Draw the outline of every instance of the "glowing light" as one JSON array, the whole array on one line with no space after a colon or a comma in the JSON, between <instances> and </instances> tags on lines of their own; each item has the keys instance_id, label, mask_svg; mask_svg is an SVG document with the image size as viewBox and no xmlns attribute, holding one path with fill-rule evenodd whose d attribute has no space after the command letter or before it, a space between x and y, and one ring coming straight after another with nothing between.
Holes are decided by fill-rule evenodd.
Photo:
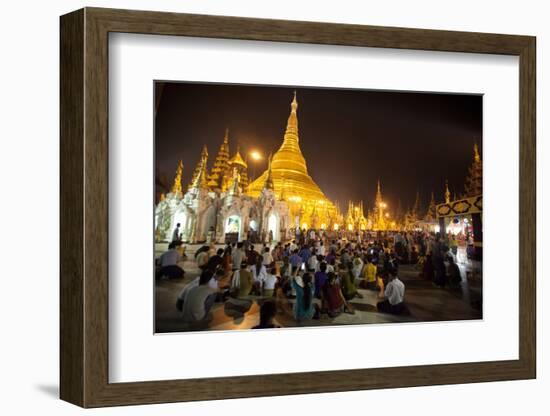
<instances>
[{"instance_id":1,"label":"glowing light","mask_svg":"<svg viewBox=\"0 0 550 416\"><path fill-rule=\"evenodd\" d=\"M321 224L321 229L324 230L326 229L326 224L322 223L324 224Z\"/></svg>"},{"instance_id":2,"label":"glowing light","mask_svg":"<svg viewBox=\"0 0 550 416\"><path fill-rule=\"evenodd\" d=\"M302 225L302 229L308 229L308 227L307 223L304 222Z\"/></svg>"},{"instance_id":3,"label":"glowing light","mask_svg":"<svg viewBox=\"0 0 550 416\"><path fill-rule=\"evenodd\" d=\"M338 224L334 224L334 227L333 227L336 232L339 228L339 225Z\"/></svg>"},{"instance_id":4,"label":"glowing light","mask_svg":"<svg viewBox=\"0 0 550 416\"><path fill-rule=\"evenodd\" d=\"M290 199L289 200L293 202L301 202L302 198L299 196L292 196L288 198Z\"/></svg>"},{"instance_id":5,"label":"glowing light","mask_svg":"<svg viewBox=\"0 0 550 416\"><path fill-rule=\"evenodd\" d=\"M351 231L353 230L353 227L350 223L348 226L348 230Z\"/></svg>"},{"instance_id":6,"label":"glowing light","mask_svg":"<svg viewBox=\"0 0 550 416\"><path fill-rule=\"evenodd\" d=\"M385 214L386 219L387 218L391 215L387 212Z\"/></svg>"},{"instance_id":7,"label":"glowing light","mask_svg":"<svg viewBox=\"0 0 550 416\"><path fill-rule=\"evenodd\" d=\"M252 160L257 161L262 160L263 158L262 154L258 151L254 150L249 153L249 157L250 156Z\"/></svg>"}]
</instances>

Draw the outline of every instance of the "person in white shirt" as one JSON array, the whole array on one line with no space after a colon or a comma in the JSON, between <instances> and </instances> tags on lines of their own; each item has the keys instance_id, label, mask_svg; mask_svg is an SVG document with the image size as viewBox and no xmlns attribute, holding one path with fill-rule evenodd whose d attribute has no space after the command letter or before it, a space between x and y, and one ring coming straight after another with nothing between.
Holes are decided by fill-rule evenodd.
<instances>
[{"instance_id":1,"label":"person in white shirt","mask_svg":"<svg viewBox=\"0 0 550 416\"><path fill-rule=\"evenodd\" d=\"M406 309L404 303L405 285L398 277L396 268L392 268L389 272L388 282L384 290L384 295L385 299L377 304L377 309L381 312L393 314L400 314L404 313Z\"/></svg>"},{"instance_id":2,"label":"person in white shirt","mask_svg":"<svg viewBox=\"0 0 550 416\"><path fill-rule=\"evenodd\" d=\"M168 279L177 278L183 278L185 271L177 264L180 260L180 255L177 249L179 243L177 242L169 243L168 250L161 255L159 259L159 268L156 274L156 278L164 278Z\"/></svg>"},{"instance_id":3,"label":"person in white shirt","mask_svg":"<svg viewBox=\"0 0 550 416\"><path fill-rule=\"evenodd\" d=\"M318 263L318 259L316 254L316 250L314 249L312 254L309 258L307 264L307 268L309 272L313 272L317 271Z\"/></svg>"},{"instance_id":4,"label":"person in white shirt","mask_svg":"<svg viewBox=\"0 0 550 416\"><path fill-rule=\"evenodd\" d=\"M269 247L265 247L264 252L262 255L262 264L267 267L268 267L274 262L272 254L270 252Z\"/></svg>"},{"instance_id":5,"label":"person in white shirt","mask_svg":"<svg viewBox=\"0 0 550 416\"><path fill-rule=\"evenodd\" d=\"M207 316L216 299L217 291L208 286L213 274L210 270L205 270L200 277L198 286L192 288L187 295L183 305L182 315L185 322L195 322L204 320Z\"/></svg>"},{"instance_id":6,"label":"person in white shirt","mask_svg":"<svg viewBox=\"0 0 550 416\"><path fill-rule=\"evenodd\" d=\"M178 295L176 303L176 307L179 311L183 311L183 306L185 303L191 290L199 285L201 275L199 275L185 286ZM220 290L219 286L219 282L223 277L223 270L217 270L215 274L211 277L207 284L209 288L217 292Z\"/></svg>"},{"instance_id":7,"label":"person in white shirt","mask_svg":"<svg viewBox=\"0 0 550 416\"><path fill-rule=\"evenodd\" d=\"M262 295L265 297L272 297L274 293L276 285L279 279L276 275L276 268L274 267L268 271L263 279L262 284Z\"/></svg>"},{"instance_id":8,"label":"person in white shirt","mask_svg":"<svg viewBox=\"0 0 550 416\"><path fill-rule=\"evenodd\" d=\"M262 257L258 256L255 265L251 266L251 270L253 278L255 284L261 284L261 283L265 278L267 274L267 270L266 266L262 265L263 261Z\"/></svg>"},{"instance_id":9,"label":"person in white shirt","mask_svg":"<svg viewBox=\"0 0 550 416\"><path fill-rule=\"evenodd\" d=\"M243 261L245 254L243 247L243 243L239 242L236 247L233 251L231 256L232 258L232 270L234 271L239 270L240 266Z\"/></svg>"},{"instance_id":10,"label":"person in white shirt","mask_svg":"<svg viewBox=\"0 0 550 416\"><path fill-rule=\"evenodd\" d=\"M356 253L353 260L353 265L352 272L355 279L359 279L361 277L364 264L364 263L360 257L359 254Z\"/></svg>"},{"instance_id":11,"label":"person in white shirt","mask_svg":"<svg viewBox=\"0 0 550 416\"><path fill-rule=\"evenodd\" d=\"M290 252L293 253L298 247L295 241L296 240L292 240L292 242L290 244Z\"/></svg>"}]
</instances>

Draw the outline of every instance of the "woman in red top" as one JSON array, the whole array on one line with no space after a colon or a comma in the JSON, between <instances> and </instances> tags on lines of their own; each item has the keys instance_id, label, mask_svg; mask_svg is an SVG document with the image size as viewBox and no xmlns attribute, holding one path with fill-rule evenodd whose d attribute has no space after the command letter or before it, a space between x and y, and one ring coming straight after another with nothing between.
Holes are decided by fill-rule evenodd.
<instances>
[{"instance_id":1,"label":"woman in red top","mask_svg":"<svg viewBox=\"0 0 550 416\"><path fill-rule=\"evenodd\" d=\"M323 295L322 300L323 305L322 309L328 313L329 317L333 318L339 315L343 312L354 313L352 309L345 299L335 273L329 272L327 276L327 280L322 291Z\"/></svg>"}]
</instances>

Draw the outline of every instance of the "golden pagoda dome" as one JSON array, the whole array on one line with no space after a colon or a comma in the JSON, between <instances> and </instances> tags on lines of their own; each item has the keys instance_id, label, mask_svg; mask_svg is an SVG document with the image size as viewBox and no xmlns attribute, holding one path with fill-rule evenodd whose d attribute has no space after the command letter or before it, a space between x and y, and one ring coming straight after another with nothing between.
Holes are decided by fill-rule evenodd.
<instances>
[{"instance_id":1,"label":"golden pagoda dome","mask_svg":"<svg viewBox=\"0 0 550 416\"><path fill-rule=\"evenodd\" d=\"M240 154L239 149L237 149L236 153L230 160L229 158L228 165L230 166L235 165L239 165L243 167L243 168L247 168L247 165Z\"/></svg>"},{"instance_id":2,"label":"golden pagoda dome","mask_svg":"<svg viewBox=\"0 0 550 416\"><path fill-rule=\"evenodd\" d=\"M308 173L306 162L299 145L297 109L298 104L295 92L291 106L291 111L287 121L287 125L282 144L278 151L272 157L270 168L250 184L246 193L254 198L259 196L270 173L276 195L284 195L288 201L299 203L310 216L315 212L315 206L326 205L327 211L332 215L335 211L334 205L325 195Z\"/></svg>"}]
</instances>

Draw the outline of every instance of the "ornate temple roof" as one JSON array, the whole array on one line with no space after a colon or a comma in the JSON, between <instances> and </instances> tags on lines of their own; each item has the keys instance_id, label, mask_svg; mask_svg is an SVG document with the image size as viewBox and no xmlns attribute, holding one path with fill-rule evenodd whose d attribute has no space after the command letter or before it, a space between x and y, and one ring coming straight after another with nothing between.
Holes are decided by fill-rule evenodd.
<instances>
[{"instance_id":1,"label":"ornate temple roof","mask_svg":"<svg viewBox=\"0 0 550 416\"><path fill-rule=\"evenodd\" d=\"M229 159L228 163L230 166L236 164L241 166L245 168L247 168L247 165L240 154L239 150L238 148L234 156L230 159Z\"/></svg>"}]
</instances>

